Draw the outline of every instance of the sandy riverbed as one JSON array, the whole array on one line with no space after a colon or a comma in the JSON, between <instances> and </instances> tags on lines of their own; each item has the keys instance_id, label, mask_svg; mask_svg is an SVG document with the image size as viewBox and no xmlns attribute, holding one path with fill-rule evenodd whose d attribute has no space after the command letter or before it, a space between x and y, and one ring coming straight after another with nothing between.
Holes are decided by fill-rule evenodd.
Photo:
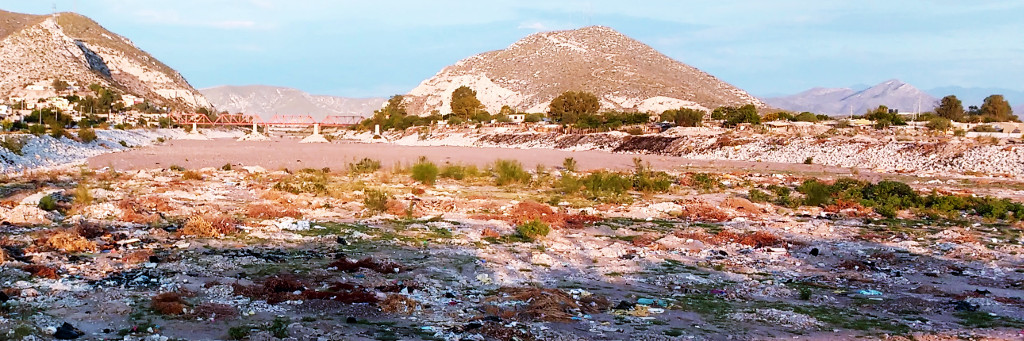
<instances>
[{"instance_id":1,"label":"sandy riverbed","mask_svg":"<svg viewBox=\"0 0 1024 341\"><path fill-rule=\"evenodd\" d=\"M348 163L364 158L380 160L385 166L390 166L397 162L410 164L422 156L439 163L445 162L471 164L483 166L499 159L515 159L532 168L539 164L549 167L560 166L565 158L572 157L577 161L578 168L586 170L597 169L629 169L633 167L633 159L639 156L657 169L676 170L689 168L700 169L788 172L823 172L848 175L849 169L816 165L741 161L699 160L668 156L623 154L604 151L571 151L551 149L531 149L435 146L405 146L390 144L372 144L344 141L327 144L302 144L290 139L279 139L268 142L251 142L219 139L206 141L186 140L176 140L165 143L124 152L101 155L88 159L88 165L92 167L112 167L119 170L161 168L176 165L188 168L219 167L227 163L246 165L257 165L272 170L286 168L345 168Z\"/></svg>"}]
</instances>

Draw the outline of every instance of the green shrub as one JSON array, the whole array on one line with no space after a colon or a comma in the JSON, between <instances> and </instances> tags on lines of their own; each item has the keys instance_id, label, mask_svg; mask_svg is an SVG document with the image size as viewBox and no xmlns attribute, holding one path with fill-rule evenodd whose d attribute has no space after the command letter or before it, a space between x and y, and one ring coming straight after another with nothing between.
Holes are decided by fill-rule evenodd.
<instances>
[{"instance_id":1,"label":"green shrub","mask_svg":"<svg viewBox=\"0 0 1024 341\"><path fill-rule=\"evenodd\" d=\"M633 189L646 193L657 192L667 192L674 181L667 173L659 171L652 171L649 164L645 164L640 158L635 158L634 163L635 169L633 179Z\"/></svg>"},{"instance_id":2,"label":"green shrub","mask_svg":"<svg viewBox=\"0 0 1024 341\"><path fill-rule=\"evenodd\" d=\"M705 173L695 173L690 176L690 182L693 187L698 189L704 192L711 192L716 191L722 188L723 186L718 177L714 175Z\"/></svg>"},{"instance_id":3,"label":"green shrub","mask_svg":"<svg viewBox=\"0 0 1024 341\"><path fill-rule=\"evenodd\" d=\"M328 174L324 170L320 170L307 168L302 170L283 179L273 186L274 189L284 191L295 194L303 193L324 194L328 192L327 188L328 182Z\"/></svg>"},{"instance_id":4,"label":"green shrub","mask_svg":"<svg viewBox=\"0 0 1024 341\"><path fill-rule=\"evenodd\" d=\"M46 128L44 125L38 124L34 124L29 126L29 132L34 135L39 136L43 136L46 132Z\"/></svg>"},{"instance_id":5,"label":"green shrub","mask_svg":"<svg viewBox=\"0 0 1024 341\"><path fill-rule=\"evenodd\" d=\"M803 204L810 206L822 206L830 204L833 202L831 188L831 186L822 183L815 179L807 179L797 189L800 193L804 194Z\"/></svg>"},{"instance_id":6,"label":"green shrub","mask_svg":"<svg viewBox=\"0 0 1024 341\"><path fill-rule=\"evenodd\" d=\"M127 148L130 147L127 143L126 141L121 140L120 139L119 144L122 146Z\"/></svg>"},{"instance_id":7,"label":"green shrub","mask_svg":"<svg viewBox=\"0 0 1024 341\"><path fill-rule=\"evenodd\" d=\"M561 176L554 186L557 191L562 194L569 195L575 194L580 192L583 188L583 184L579 178L567 172L563 172Z\"/></svg>"},{"instance_id":8,"label":"green shrub","mask_svg":"<svg viewBox=\"0 0 1024 341\"><path fill-rule=\"evenodd\" d=\"M535 240L547 236L550 232L550 226L539 220L533 220L526 223L518 225L516 228L516 235L527 240Z\"/></svg>"},{"instance_id":9,"label":"green shrub","mask_svg":"<svg viewBox=\"0 0 1024 341\"><path fill-rule=\"evenodd\" d=\"M497 186L504 186L514 184L525 184L529 182L531 178L530 174L524 170L520 162L513 160L500 159L495 161L493 167L493 171L496 177L495 182Z\"/></svg>"},{"instance_id":10,"label":"green shrub","mask_svg":"<svg viewBox=\"0 0 1024 341\"><path fill-rule=\"evenodd\" d=\"M92 203L94 199L91 194L87 185L83 183L79 183L76 187L74 193L74 204L83 206L88 205Z\"/></svg>"},{"instance_id":11,"label":"green shrub","mask_svg":"<svg viewBox=\"0 0 1024 341\"><path fill-rule=\"evenodd\" d=\"M632 188L633 183L630 179L617 173L605 171L597 171L589 174L581 179L581 181L586 190L591 196L598 197L623 194Z\"/></svg>"},{"instance_id":12,"label":"green shrub","mask_svg":"<svg viewBox=\"0 0 1024 341\"><path fill-rule=\"evenodd\" d=\"M808 165L813 164L813 157L807 157L803 162L803 163Z\"/></svg>"},{"instance_id":13,"label":"green shrub","mask_svg":"<svg viewBox=\"0 0 1024 341\"><path fill-rule=\"evenodd\" d=\"M571 172L576 172L577 168L577 164L574 158L570 157L569 158L565 158L563 161L563 167L566 171Z\"/></svg>"},{"instance_id":14,"label":"green shrub","mask_svg":"<svg viewBox=\"0 0 1024 341\"><path fill-rule=\"evenodd\" d=\"M772 196L766 192L756 189L750 189L748 192L748 199L752 202L759 203L763 203L768 202L772 200Z\"/></svg>"},{"instance_id":15,"label":"green shrub","mask_svg":"<svg viewBox=\"0 0 1024 341\"><path fill-rule=\"evenodd\" d=\"M234 340L243 340L249 337L253 326L245 325L241 326L237 326L229 328L228 333L229 339Z\"/></svg>"},{"instance_id":16,"label":"green shrub","mask_svg":"<svg viewBox=\"0 0 1024 341\"><path fill-rule=\"evenodd\" d=\"M382 167L380 161L368 158L364 158L359 161L348 165L350 173L355 174L359 174L372 173L378 170Z\"/></svg>"},{"instance_id":17,"label":"green shrub","mask_svg":"<svg viewBox=\"0 0 1024 341\"><path fill-rule=\"evenodd\" d=\"M172 165L168 168L173 171L181 172L185 171L185 168L181 166L177 165Z\"/></svg>"},{"instance_id":18,"label":"green shrub","mask_svg":"<svg viewBox=\"0 0 1024 341\"><path fill-rule=\"evenodd\" d=\"M94 141L98 138L94 130L90 128L83 128L79 129L77 135L80 140L85 143L89 143Z\"/></svg>"},{"instance_id":19,"label":"green shrub","mask_svg":"<svg viewBox=\"0 0 1024 341\"><path fill-rule=\"evenodd\" d=\"M474 177L479 175L479 171L475 165L471 165L447 164L442 167L439 175L443 178L447 178L457 180L462 180L468 177Z\"/></svg>"},{"instance_id":20,"label":"green shrub","mask_svg":"<svg viewBox=\"0 0 1024 341\"><path fill-rule=\"evenodd\" d=\"M372 213L378 213L386 211L387 207L387 203L390 198L390 194L381 190L369 189L364 192L364 197L363 202L366 209Z\"/></svg>"},{"instance_id":21,"label":"green shrub","mask_svg":"<svg viewBox=\"0 0 1024 341\"><path fill-rule=\"evenodd\" d=\"M23 155L23 149L26 143L26 140L16 136L4 136L0 141L0 147L7 149L13 153L17 155Z\"/></svg>"},{"instance_id":22,"label":"green shrub","mask_svg":"<svg viewBox=\"0 0 1024 341\"><path fill-rule=\"evenodd\" d=\"M439 169L437 165L423 157L415 164L414 164L411 170L411 177L415 180L427 185L432 185L434 184L439 173Z\"/></svg>"},{"instance_id":23,"label":"green shrub","mask_svg":"<svg viewBox=\"0 0 1024 341\"><path fill-rule=\"evenodd\" d=\"M58 209L58 204L55 198L51 195L48 195L41 198L38 203L37 207L42 210L47 211L53 211Z\"/></svg>"},{"instance_id":24,"label":"green shrub","mask_svg":"<svg viewBox=\"0 0 1024 341\"><path fill-rule=\"evenodd\" d=\"M232 166L231 163L227 163L221 167L221 170L226 171L230 171L232 170Z\"/></svg>"}]
</instances>

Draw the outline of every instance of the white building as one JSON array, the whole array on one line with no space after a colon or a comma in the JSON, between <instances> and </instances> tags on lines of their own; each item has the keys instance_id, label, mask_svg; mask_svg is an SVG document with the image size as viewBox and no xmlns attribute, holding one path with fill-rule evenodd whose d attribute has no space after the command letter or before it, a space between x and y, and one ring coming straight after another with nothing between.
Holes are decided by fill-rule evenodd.
<instances>
[{"instance_id":1,"label":"white building","mask_svg":"<svg viewBox=\"0 0 1024 341\"><path fill-rule=\"evenodd\" d=\"M11 111L9 106L7 105L0 105L0 117L4 117L5 118L9 115Z\"/></svg>"},{"instance_id":2,"label":"white building","mask_svg":"<svg viewBox=\"0 0 1024 341\"><path fill-rule=\"evenodd\" d=\"M511 122L516 123L523 123L525 120L525 114L510 114L508 116Z\"/></svg>"}]
</instances>

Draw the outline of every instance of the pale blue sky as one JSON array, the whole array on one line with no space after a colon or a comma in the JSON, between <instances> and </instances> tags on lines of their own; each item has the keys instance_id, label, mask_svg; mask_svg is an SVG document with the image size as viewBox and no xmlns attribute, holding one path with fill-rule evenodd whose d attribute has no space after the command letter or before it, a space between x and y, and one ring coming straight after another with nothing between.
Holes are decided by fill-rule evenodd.
<instances>
[{"instance_id":1,"label":"pale blue sky","mask_svg":"<svg viewBox=\"0 0 1024 341\"><path fill-rule=\"evenodd\" d=\"M0 0L2 10L47 14L55 3L59 12L77 10L122 35L182 73L196 88L228 84L263 84L293 87L315 93L348 96L384 96L406 92L444 67L472 54L500 49L533 32L596 25L609 26L650 45L673 58L699 68L756 95L789 94L817 86L836 87L877 83L896 77L923 89L946 86L1024 89L1024 0L850 1L840 0L726 1L524 1L502 0L476 1L431 0L401 1L254 0L71 0Z\"/></svg>"}]
</instances>

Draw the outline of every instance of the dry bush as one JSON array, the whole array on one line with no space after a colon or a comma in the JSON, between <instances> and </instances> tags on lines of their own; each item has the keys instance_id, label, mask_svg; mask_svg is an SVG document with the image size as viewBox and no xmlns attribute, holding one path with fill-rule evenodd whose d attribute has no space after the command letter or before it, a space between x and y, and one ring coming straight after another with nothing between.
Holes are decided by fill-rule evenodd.
<instances>
[{"instance_id":1,"label":"dry bush","mask_svg":"<svg viewBox=\"0 0 1024 341\"><path fill-rule=\"evenodd\" d=\"M385 300L378 303L378 305L384 313L399 313L409 315L413 314L419 305L417 301L400 294L390 294Z\"/></svg>"},{"instance_id":2,"label":"dry bush","mask_svg":"<svg viewBox=\"0 0 1024 341\"><path fill-rule=\"evenodd\" d=\"M237 226L238 221L232 217L221 214L219 215L195 216L189 218L182 229L178 231L178 234L184 236L194 236L202 238L207 238L218 237L231 234L237 231Z\"/></svg>"},{"instance_id":3,"label":"dry bush","mask_svg":"<svg viewBox=\"0 0 1024 341\"><path fill-rule=\"evenodd\" d=\"M293 275L283 274L267 278L260 284L248 286L237 284L232 284L234 294L260 300L264 300L271 304L292 300L312 299L319 300L332 300L344 303L375 303L379 301L373 291L362 287L346 283L334 282L325 290L318 291L306 289L305 284Z\"/></svg>"},{"instance_id":4,"label":"dry bush","mask_svg":"<svg viewBox=\"0 0 1024 341\"><path fill-rule=\"evenodd\" d=\"M198 172L190 170L189 170L182 173L182 180L203 180L203 175Z\"/></svg>"},{"instance_id":5,"label":"dry bush","mask_svg":"<svg viewBox=\"0 0 1024 341\"><path fill-rule=\"evenodd\" d=\"M98 247L96 243L91 241L80 235L76 231L70 230L62 230L50 235L46 240L46 245L51 248L63 251L68 253L83 252L87 251L92 252L97 251Z\"/></svg>"},{"instance_id":6,"label":"dry bush","mask_svg":"<svg viewBox=\"0 0 1024 341\"><path fill-rule=\"evenodd\" d=\"M37 277L52 279L58 279L57 271L55 268L42 265L30 264L21 267L21 271L22 270L31 274L32 276Z\"/></svg>"},{"instance_id":7,"label":"dry bush","mask_svg":"<svg viewBox=\"0 0 1024 341\"><path fill-rule=\"evenodd\" d=\"M644 247L648 246L652 244L656 241L661 238L658 234L650 233L634 237L631 242L634 246L640 247Z\"/></svg>"},{"instance_id":8,"label":"dry bush","mask_svg":"<svg viewBox=\"0 0 1024 341\"><path fill-rule=\"evenodd\" d=\"M761 213L760 209L757 205L746 199L738 197L730 197L722 200L721 206L731 209L743 215L748 216L755 216L760 213Z\"/></svg>"},{"instance_id":9,"label":"dry bush","mask_svg":"<svg viewBox=\"0 0 1024 341\"><path fill-rule=\"evenodd\" d=\"M106 235L109 231L107 227L99 224L87 222L80 222L75 228L75 232L87 239L91 239L100 237Z\"/></svg>"},{"instance_id":10,"label":"dry bush","mask_svg":"<svg viewBox=\"0 0 1024 341\"><path fill-rule=\"evenodd\" d=\"M166 198L158 196L151 196L140 197L137 202L137 206L153 211L160 212L167 212L172 210L170 203Z\"/></svg>"},{"instance_id":11,"label":"dry bush","mask_svg":"<svg viewBox=\"0 0 1024 341\"><path fill-rule=\"evenodd\" d=\"M526 307L518 313L519 317L528 320L538 320L552 322L570 322L572 318L581 307L570 295L558 289L518 288L501 288L498 292L506 295L513 300L523 301L527 303Z\"/></svg>"},{"instance_id":12,"label":"dry bush","mask_svg":"<svg viewBox=\"0 0 1024 341\"><path fill-rule=\"evenodd\" d=\"M527 329L523 329L505 325L499 322L488 321L479 329L479 333L484 336L488 340L511 341L532 341L539 340Z\"/></svg>"},{"instance_id":13,"label":"dry bush","mask_svg":"<svg viewBox=\"0 0 1024 341\"><path fill-rule=\"evenodd\" d=\"M845 260L839 263L836 267L842 269L856 271L865 271L870 269L869 265L861 261L857 260Z\"/></svg>"},{"instance_id":14,"label":"dry bush","mask_svg":"<svg viewBox=\"0 0 1024 341\"><path fill-rule=\"evenodd\" d=\"M253 219L277 219L285 217L289 217L298 219L302 217L302 213L295 208L290 206L286 206L282 205L278 206L267 204L251 204L246 207L246 217Z\"/></svg>"},{"instance_id":15,"label":"dry bush","mask_svg":"<svg viewBox=\"0 0 1024 341\"><path fill-rule=\"evenodd\" d=\"M133 200L125 199L118 202L118 207L123 211L119 219L120 221L146 225L154 223L160 220L160 215L149 212Z\"/></svg>"},{"instance_id":16,"label":"dry bush","mask_svg":"<svg viewBox=\"0 0 1024 341\"><path fill-rule=\"evenodd\" d=\"M121 261L126 264L136 264L148 262L150 257L154 255L154 251L147 249L144 249L127 252L121 259Z\"/></svg>"},{"instance_id":17,"label":"dry bush","mask_svg":"<svg viewBox=\"0 0 1024 341\"><path fill-rule=\"evenodd\" d=\"M193 315L203 319L215 319L219 320L228 319L238 316L238 310L232 306L227 304L209 303L203 303L196 307Z\"/></svg>"},{"instance_id":18,"label":"dry bush","mask_svg":"<svg viewBox=\"0 0 1024 341\"><path fill-rule=\"evenodd\" d=\"M825 206L823 210L830 213L842 213L846 216L852 218L863 218L872 215L873 210L864 206L857 202L843 199L838 199L835 203Z\"/></svg>"},{"instance_id":19,"label":"dry bush","mask_svg":"<svg viewBox=\"0 0 1024 341\"><path fill-rule=\"evenodd\" d=\"M397 200L389 199L386 203L386 207L385 212L392 215L399 216L406 216L408 211L409 207L401 201Z\"/></svg>"},{"instance_id":20,"label":"dry bush","mask_svg":"<svg viewBox=\"0 0 1024 341\"><path fill-rule=\"evenodd\" d=\"M0 249L0 264L4 264L7 260L8 257L6 251L2 249Z\"/></svg>"},{"instance_id":21,"label":"dry bush","mask_svg":"<svg viewBox=\"0 0 1024 341\"><path fill-rule=\"evenodd\" d=\"M702 221L719 222L731 219L729 215L717 207L701 201L695 201L687 203L682 203L682 210L679 217L692 221Z\"/></svg>"},{"instance_id":22,"label":"dry bush","mask_svg":"<svg viewBox=\"0 0 1024 341\"><path fill-rule=\"evenodd\" d=\"M493 217L493 219L498 219L507 221L515 225L525 224L531 221L538 220L554 228L558 228L577 229L582 228L588 223L600 221L603 219L594 216L578 214L570 215L557 212L548 205L531 201L524 201L513 207L506 215Z\"/></svg>"},{"instance_id":23,"label":"dry bush","mask_svg":"<svg viewBox=\"0 0 1024 341\"><path fill-rule=\"evenodd\" d=\"M181 315L184 313L187 306L181 294L173 292L165 292L157 295L151 298L151 308L158 313L165 315Z\"/></svg>"},{"instance_id":24,"label":"dry bush","mask_svg":"<svg viewBox=\"0 0 1024 341\"><path fill-rule=\"evenodd\" d=\"M716 234L710 234L703 231L681 231L674 234L680 238L697 240L710 245L718 245L731 243L735 243L756 248L775 246L783 242L781 238L771 233L762 231L750 232L739 234L729 231L722 231Z\"/></svg>"},{"instance_id":25,"label":"dry bush","mask_svg":"<svg viewBox=\"0 0 1024 341\"><path fill-rule=\"evenodd\" d=\"M481 233L481 237L484 238L499 238L501 234L497 231L491 228L485 228Z\"/></svg>"},{"instance_id":26,"label":"dry bush","mask_svg":"<svg viewBox=\"0 0 1024 341\"><path fill-rule=\"evenodd\" d=\"M372 270L383 274L387 274L401 272L403 268L400 264L388 261L379 262L370 257L364 258L358 261L353 260L345 257L343 257L327 265L329 268L333 267L339 271L348 272L355 272L363 268Z\"/></svg>"}]
</instances>

